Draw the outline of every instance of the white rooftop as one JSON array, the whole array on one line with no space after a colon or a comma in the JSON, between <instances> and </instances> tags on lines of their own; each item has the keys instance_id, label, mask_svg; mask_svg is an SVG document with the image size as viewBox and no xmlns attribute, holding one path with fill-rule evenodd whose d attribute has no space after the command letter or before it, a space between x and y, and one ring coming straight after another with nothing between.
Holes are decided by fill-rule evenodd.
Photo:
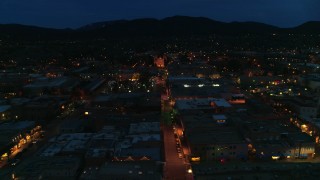
<instances>
[{"instance_id":1,"label":"white rooftop","mask_svg":"<svg viewBox=\"0 0 320 180\"><path fill-rule=\"evenodd\" d=\"M231 107L231 106L225 99L219 98L199 98L195 99L188 99L176 100L176 107L181 110L196 109L211 109L215 108L210 104L213 103L218 107Z\"/></svg>"},{"instance_id":2,"label":"white rooftop","mask_svg":"<svg viewBox=\"0 0 320 180\"><path fill-rule=\"evenodd\" d=\"M53 156L58 153L62 151L71 152L76 150L85 148L88 142L91 138L94 135L91 133L69 133L67 134L61 134L60 136L50 139L50 141L48 142L52 143L51 145L44 150L41 154L41 156Z\"/></svg>"}]
</instances>

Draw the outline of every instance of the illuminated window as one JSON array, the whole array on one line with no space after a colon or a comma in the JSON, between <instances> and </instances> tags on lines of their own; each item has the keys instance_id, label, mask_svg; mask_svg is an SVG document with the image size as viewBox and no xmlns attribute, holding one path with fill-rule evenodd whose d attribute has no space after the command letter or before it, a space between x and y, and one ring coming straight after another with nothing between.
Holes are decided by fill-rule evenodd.
<instances>
[{"instance_id":1,"label":"illuminated window","mask_svg":"<svg viewBox=\"0 0 320 180\"><path fill-rule=\"evenodd\" d=\"M217 120L217 123L222 124L226 122L226 120L220 119L222 120Z\"/></svg>"},{"instance_id":2,"label":"illuminated window","mask_svg":"<svg viewBox=\"0 0 320 180\"><path fill-rule=\"evenodd\" d=\"M9 156L7 155L9 154L5 153L1 156L1 160L3 160L7 158Z\"/></svg>"},{"instance_id":3,"label":"illuminated window","mask_svg":"<svg viewBox=\"0 0 320 180\"><path fill-rule=\"evenodd\" d=\"M199 162L200 161L200 157L193 157L192 156L191 161L195 162Z\"/></svg>"}]
</instances>

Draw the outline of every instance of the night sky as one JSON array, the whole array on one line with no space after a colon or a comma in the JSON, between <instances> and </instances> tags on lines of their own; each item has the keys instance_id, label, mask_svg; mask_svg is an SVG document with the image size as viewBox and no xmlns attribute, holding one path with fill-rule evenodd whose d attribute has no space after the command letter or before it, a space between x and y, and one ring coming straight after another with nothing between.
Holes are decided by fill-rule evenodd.
<instances>
[{"instance_id":1,"label":"night sky","mask_svg":"<svg viewBox=\"0 0 320 180\"><path fill-rule=\"evenodd\" d=\"M0 24L14 23L47 27L62 28L75 28L95 22L112 20L144 18L155 18L159 19L175 15L196 16L208 17L215 20L227 22L236 21L254 21L261 22L282 27L291 27L299 25L307 21L320 21L320 0L112 0L20 0L0 0Z\"/></svg>"}]
</instances>

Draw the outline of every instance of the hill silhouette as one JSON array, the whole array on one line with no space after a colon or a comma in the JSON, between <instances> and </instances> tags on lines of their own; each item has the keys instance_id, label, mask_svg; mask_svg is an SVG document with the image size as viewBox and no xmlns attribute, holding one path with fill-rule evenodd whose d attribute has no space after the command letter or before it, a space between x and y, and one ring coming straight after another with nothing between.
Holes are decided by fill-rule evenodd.
<instances>
[{"instance_id":1,"label":"hill silhouette","mask_svg":"<svg viewBox=\"0 0 320 180\"><path fill-rule=\"evenodd\" d=\"M37 40L64 39L78 39L96 37L126 37L135 36L139 37L152 36L158 37L175 36L205 36L214 34L223 35L259 34L282 33L313 34L318 34L320 31L320 21L307 22L299 26L291 28L281 28L274 26L256 22L233 22L229 23L221 22L201 17L174 16L159 20L150 18L131 20L126 20L110 21L94 23L75 29L54 29L14 24L0 25L0 38L8 39Z\"/></svg>"}]
</instances>

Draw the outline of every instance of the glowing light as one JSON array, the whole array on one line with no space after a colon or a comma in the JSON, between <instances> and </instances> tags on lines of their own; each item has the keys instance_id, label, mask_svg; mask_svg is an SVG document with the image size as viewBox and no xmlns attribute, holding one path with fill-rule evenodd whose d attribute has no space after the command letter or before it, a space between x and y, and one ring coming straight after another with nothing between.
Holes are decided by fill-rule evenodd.
<instances>
[{"instance_id":1,"label":"glowing light","mask_svg":"<svg viewBox=\"0 0 320 180\"><path fill-rule=\"evenodd\" d=\"M273 161L274 160L276 160L280 159L280 156L272 156Z\"/></svg>"},{"instance_id":2,"label":"glowing light","mask_svg":"<svg viewBox=\"0 0 320 180\"><path fill-rule=\"evenodd\" d=\"M191 161L196 162L200 161L200 157L193 157L192 156Z\"/></svg>"},{"instance_id":3,"label":"glowing light","mask_svg":"<svg viewBox=\"0 0 320 180\"><path fill-rule=\"evenodd\" d=\"M225 123L227 121L222 119L220 120L215 121L220 124Z\"/></svg>"},{"instance_id":4,"label":"glowing light","mask_svg":"<svg viewBox=\"0 0 320 180\"><path fill-rule=\"evenodd\" d=\"M190 85L186 84L184 84L185 89L186 88L190 87Z\"/></svg>"},{"instance_id":5,"label":"glowing light","mask_svg":"<svg viewBox=\"0 0 320 180\"><path fill-rule=\"evenodd\" d=\"M188 173L191 174L192 174L192 169L190 169L192 168L188 169Z\"/></svg>"},{"instance_id":6,"label":"glowing light","mask_svg":"<svg viewBox=\"0 0 320 180\"><path fill-rule=\"evenodd\" d=\"M198 87L203 87L205 85L203 84L199 84Z\"/></svg>"},{"instance_id":7,"label":"glowing light","mask_svg":"<svg viewBox=\"0 0 320 180\"><path fill-rule=\"evenodd\" d=\"M9 154L5 153L1 156L1 160L8 157L8 155Z\"/></svg>"},{"instance_id":8,"label":"glowing light","mask_svg":"<svg viewBox=\"0 0 320 180\"><path fill-rule=\"evenodd\" d=\"M89 112L87 111L83 113L85 114L83 115L89 115Z\"/></svg>"},{"instance_id":9,"label":"glowing light","mask_svg":"<svg viewBox=\"0 0 320 180\"><path fill-rule=\"evenodd\" d=\"M219 87L221 85L217 84L214 84L211 86L215 87Z\"/></svg>"}]
</instances>

